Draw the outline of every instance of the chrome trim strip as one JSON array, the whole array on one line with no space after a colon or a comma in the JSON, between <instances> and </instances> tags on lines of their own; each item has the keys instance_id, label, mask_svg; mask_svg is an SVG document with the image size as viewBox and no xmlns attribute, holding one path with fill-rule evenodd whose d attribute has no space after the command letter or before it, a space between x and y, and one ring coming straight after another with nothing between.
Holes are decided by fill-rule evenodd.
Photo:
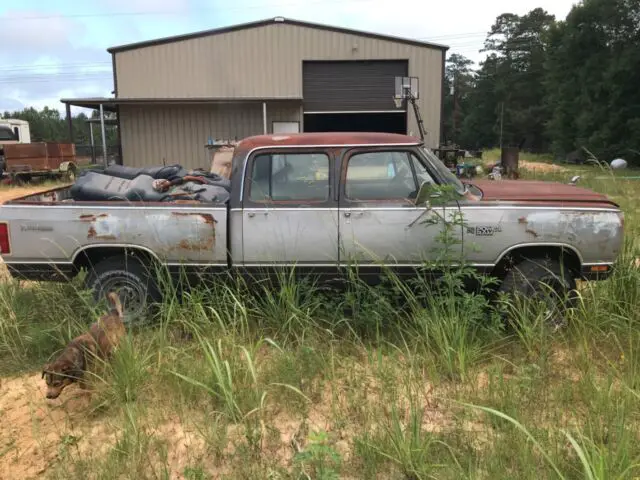
<instances>
[{"instance_id":1,"label":"chrome trim strip","mask_svg":"<svg viewBox=\"0 0 640 480\"><path fill-rule=\"evenodd\" d=\"M257 211L278 209L279 210L293 211L298 210L306 211L313 210L336 211L359 210L382 211L417 211L426 209L426 207L370 207L366 206L334 207L280 207L276 204L271 207L231 208L230 212L245 211ZM463 207L460 209L471 208L469 209L506 210L542 210L565 211L581 211L604 212L619 213L619 210L599 208L577 207L549 207L527 206L487 206L485 207L480 206L476 207ZM442 207L438 206L438 208L454 209L458 209L458 206L451 205Z\"/></svg>"},{"instance_id":2,"label":"chrome trim strip","mask_svg":"<svg viewBox=\"0 0 640 480\"><path fill-rule=\"evenodd\" d=\"M149 210L162 210L170 212L174 210L181 212L186 211L187 213L192 212L197 213L195 212L227 211L226 207L217 205L208 207L207 206L199 207L189 207L182 209L168 202L166 205L156 205L152 206L138 205L129 205L125 206L119 205L112 205L60 204L55 206L59 208L78 209L95 209L118 210L126 210L134 208ZM37 205L30 204L8 203L6 204L2 204L2 208L35 208L42 209L43 206L47 207L47 203L35 204Z\"/></svg>"},{"instance_id":3,"label":"chrome trim strip","mask_svg":"<svg viewBox=\"0 0 640 480\"><path fill-rule=\"evenodd\" d=\"M303 114L311 114L315 115L330 114L357 114L380 113L406 113L406 109L396 109L392 110L372 110L350 111L303 111Z\"/></svg>"},{"instance_id":4,"label":"chrome trim strip","mask_svg":"<svg viewBox=\"0 0 640 480\"><path fill-rule=\"evenodd\" d=\"M533 209L537 210L572 211L584 211L607 212L618 213L622 211L614 207L610 208L605 208L599 207L595 208L585 207L562 207L546 206L524 205L519 206L517 205L463 205L459 207L462 210L468 209L477 210L489 209L510 210L520 210L525 209L529 210Z\"/></svg>"},{"instance_id":5,"label":"chrome trim strip","mask_svg":"<svg viewBox=\"0 0 640 480\"><path fill-rule=\"evenodd\" d=\"M145 252L149 254L155 259L162 264L163 263L159 257L150 249L146 247L133 244L111 243L98 243L86 245L75 251L71 259L71 263L74 263L78 255L83 252L95 248L126 248L136 250L140 250Z\"/></svg>"},{"instance_id":6,"label":"chrome trim strip","mask_svg":"<svg viewBox=\"0 0 640 480\"><path fill-rule=\"evenodd\" d=\"M574 247L568 244L562 243L543 242L539 243L523 243L511 246L502 252L499 256L497 260L494 265L496 265L500 263L504 257L512 251L522 248L535 247L556 247L565 248L575 253L578 258L581 265L583 265L583 258L580 252Z\"/></svg>"},{"instance_id":7,"label":"chrome trim strip","mask_svg":"<svg viewBox=\"0 0 640 480\"><path fill-rule=\"evenodd\" d=\"M194 266L215 267L228 267L227 263L198 263L176 262L170 262L168 263L163 263L164 266Z\"/></svg>"},{"instance_id":8,"label":"chrome trim strip","mask_svg":"<svg viewBox=\"0 0 640 480\"><path fill-rule=\"evenodd\" d=\"M533 206L524 205L522 206L510 206L506 205L484 206L464 206L460 207L461 210L469 209L478 210L543 210L566 211L580 211L601 212L622 213L621 209L610 208L568 207L555 207ZM66 204L55 206L59 208L76 209L92 209L90 208L109 210L127 210L133 208L141 208L149 210L159 210L170 211L173 207L168 205L166 206L147 206L131 205L127 206L109 205L91 205ZM352 207L333 208L324 208L325 210L333 210L362 209L381 211L390 210L411 210L412 207ZM216 211L227 212L227 208L219 206L205 207L194 207L184 208L189 212L209 212ZM27 205L12 203L7 203L2 205L2 209L13 208L36 208L40 209L47 204ZM293 207L288 210L309 210L310 208ZM247 208L233 208L229 211L251 210ZM458 208L452 206L444 208ZM414 207L416 210L423 207ZM274 209L275 207L263 207Z\"/></svg>"},{"instance_id":9,"label":"chrome trim strip","mask_svg":"<svg viewBox=\"0 0 640 480\"><path fill-rule=\"evenodd\" d=\"M15 265L26 264L30 264L51 265L53 266L58 265L70 265L74 264L72 262L64 261L52 261L48 262L44 261L18 261L6 262L1 262L6 265L17 264Z\"/></svg>"}]
</instances>

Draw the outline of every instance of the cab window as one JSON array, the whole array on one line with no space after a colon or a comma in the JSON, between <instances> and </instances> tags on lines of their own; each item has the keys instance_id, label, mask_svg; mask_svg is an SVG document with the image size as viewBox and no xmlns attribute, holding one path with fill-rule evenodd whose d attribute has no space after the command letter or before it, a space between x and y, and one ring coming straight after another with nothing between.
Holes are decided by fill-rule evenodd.
<instances>
[{"instance_id":1,"label":"cab window","mask_svg":"<svg viewBox=\"0 0 640 480\"><path fill-rule=\"evenodd\" d=\"M345 188L346 197L351 200L404 200L415 198L420 185L425 182L434 182L426 169L412 153L404 151L379 151L353 154L348 161Z\"/></svg>"},{"instance_id":2,"label":"cab window","mask_svg":"<svg viewBox=\"0 0 640 480\"><path fill-rule=\"evenodd\" d=\"M320 202L329 199L329 157L323 153L267 153L258 155L254 158L252 169L249 192L249 198L252 202L263 203L273 201L309 201Z\"/></svg>"}]
</instances>

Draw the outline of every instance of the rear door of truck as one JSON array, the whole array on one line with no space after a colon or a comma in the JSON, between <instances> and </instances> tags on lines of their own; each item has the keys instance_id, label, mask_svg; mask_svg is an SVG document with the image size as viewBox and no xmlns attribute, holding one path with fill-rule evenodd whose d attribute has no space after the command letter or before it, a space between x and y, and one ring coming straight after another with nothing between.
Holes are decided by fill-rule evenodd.
<instances>
[{"instance_id":1,"label":"rear door of truck","mask_svg":"<svg viewBox=\"0 0 640 480\"><path fill-rule=\"evenodd\" d=\"M332 188L334 156L325 149L317 148L271 148L254 151L248 159L242 191L242 217L243 263L247 269L278 265L295 265L303 269L338 268L338 217L337 202Z\"/></svg>"}]
</instances>

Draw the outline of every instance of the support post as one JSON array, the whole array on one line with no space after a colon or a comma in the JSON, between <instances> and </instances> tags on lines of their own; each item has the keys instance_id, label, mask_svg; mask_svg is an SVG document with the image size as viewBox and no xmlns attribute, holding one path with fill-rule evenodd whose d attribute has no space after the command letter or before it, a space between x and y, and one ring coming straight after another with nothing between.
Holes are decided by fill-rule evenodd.
<instances>
[{"instance_id":1,"label":"support post","mask_svg":"<svg viewBox=\"0 0 640 480\"><path fill-rule=\"evenodd\" d=\"M71 113L71 107L69 103L66 103L66 113L68 129L68 139L69 143L74 143L73 134L72 118Z\"/></svg>"},{"instance_id":2,"label":"support post","mask_svg":"<svg viewBox=\"0 0 640 480\"><path fill-rule=\"evenodd\" d=\"M107 164L107 157L106 136L104 118L104 110L102 102L100 105L100 111L101 133L102 137L103 159L104 165L106 168Z\"/></svg>"},{"instance_id":3,"label":"support post","mask_svg":"<svg viewBox=\"0 0 640 480\"><path fill-rule=\"evenodd\" d=\"M267 107L266 102L264 102L262 103L263 113L263 134L267 135Z\"/></svg>"},{"instance_id":4,"label":"support post","mask_svg":"<svg viewBox=\"0 0 640 480\"><path fill-rule=\"evenodd\" d=\"M94 135L93 128L93 124L90 120L89 122L90 130L90 138L91 152L92 164L96 164L95 145Z\"/></svg>"}]
</instances>

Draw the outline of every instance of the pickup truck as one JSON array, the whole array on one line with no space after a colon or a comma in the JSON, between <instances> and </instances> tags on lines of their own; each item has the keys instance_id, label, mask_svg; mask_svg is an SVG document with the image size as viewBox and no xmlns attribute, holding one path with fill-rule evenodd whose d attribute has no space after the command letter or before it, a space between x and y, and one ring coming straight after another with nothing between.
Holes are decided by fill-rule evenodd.
<instances>
[{"instance_id":1,"label":"pickup truck","mask_svg":"<svg viewBox=\"0 0 640 480\"><path fill-rule=\"evenodd\" d=\"M412 276L444 248L438 243L447 224L454 241L449 246L465 264L499 279L501 291L531 294L550 284L556 292L571 292L579 279L604 279L611 271L623 244L624 217L618 205L603 195L571 184L530 181L459 180L420 140L410 136L381 133L302 133L282 135L262 135L245 138L234 146L231 158L229 199L218 203L187 202L73 201L67 186L9 201L0 207L0 246L2 257L14 278L41 280L63 280L87 269L86 287L93 290L97 302L111 289L119 290L128 315L134 316L160 296L151 269L158 265L171 273L187 272L252 274L294 265L298 273L334 278L356 263L358 275L375 282L387 268L403 276ZM438 188L450 193L437 202ZM458 213L464 222L450 221Z\"/></svg>"}]
</instances>

